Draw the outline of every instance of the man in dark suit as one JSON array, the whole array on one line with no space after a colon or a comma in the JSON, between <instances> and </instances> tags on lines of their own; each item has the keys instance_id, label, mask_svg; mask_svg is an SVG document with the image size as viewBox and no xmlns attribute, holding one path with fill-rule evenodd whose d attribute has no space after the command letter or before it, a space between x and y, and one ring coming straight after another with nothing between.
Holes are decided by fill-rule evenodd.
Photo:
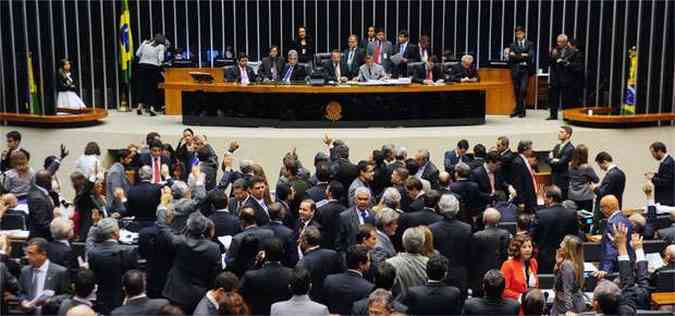
<instances>
[{"instance_id":1,"label":"man in dark suit","mask_svg":"<svg viewBox=\"0 0 675 316\"><path fill-rule=\"evenodd\" d=\"M481 285L482 278L486 272L492 269L499 269L501 265L508 257L507 249L512 235L507 231L498 227L501 217L500 213L497 209L489 208L483 212L482 220L485 227L483 230L475 232L472 239L472 252L471 257L472 267L470 270L470 277L469 282L475 296L481 296L482 292Z\"/></svg>"},{"instance_id":2,"label":"man in dark suit","mask_svg":"<svg viewBox=\"0 0 675 316\"><path fill-rule=\"evenodd\" d=\"M261 269L251 270L245 273L241 280L239 292L250 306L252 315L269 315L271 305L276 302L283 301L290 299L292 295L290 291L289 284L292 274L292 269L282 266L281 262L284 257L284 245L277 239L273 238L265 241L263 244L265 262Z\"/></svg>"},{"instance_id":3,"label":"man in dark suit","mask_svg":"<svg viewBox=\"0 0 675 316\"><path fill-rule=\"evenodd\" d=\"M44 290L53 290L56 295L64 294L70 285L68 269L55 263L51 263L48 259L48 242L43 238L37 237L29 240L25 252L29 265L22 268L19 280L23 292L20 296L21 300L21 306L24 310L33 312L42 305L45 301L38 301L36 305L29 304L29 302L39 296Z\"/></svg>"},{"instance_id":4,"label":"man in dark suit","mask_svg":"<svg viewBox=\"0 0 675 316\"><path fill-rule=\"evenodd\" d=\"M336 83L345 82L352 78L348 76L347 69L347 64L343 62L342 58L341 53L337 48L331 52L331 58L323 63L324 77L326 81L331 81Z\"/></svg>"},{"instance_id":5,"label":"man in dark suit","mask_svg":"<svg viewBox=\"0 0 675 316\"><path fill-rule=\"evenodd\" d=\"M494 195L496 191L504 191L507 189L508 185L500 172L500 160L499 153L495 151L490 151L486 156L483 164L472 169L470 179L474 182L478 184L479 189L482 193L490 196Z\"/></svg>"},{"instance_id":6,"label":"man in dark suit","mask_svg":"<svg viewBox=\"0 0 675 316\"><path fill-rule=\"evenodd\" d=\"M474 64L474 57L468 54L461 57L461 62L456 64L451 67L450 74L451 80L452 82L465 83L477 82L481 80L478 72Z\"/></svg>"},{"instance_id":7,"label":"man in dark suit","mask_svg":"<svg viewBox=\"0 0 675 316\"><path fill-rule=\"evenodd\" d=\"M213 222L215 227L214 238L225 236L233 236L241 232L241 228L239 218L231 213L227 206L229 204L227 195L222 191L218 190L214 190L208 193L208 199L214 212L208 217Z\"/></svg>"},{"instance_id":8,"label":"man in dark suit","mask_svg":"<svg viewBox=\"0 0 675 316\"><path fill-rule=\"evenodd\" d=\"M351 312L353 303L367 296L373 288L373 284L365 280L362 275L370 270L370 260L368 256L369 251L365 245L354 245L347 249L346 254L346 261L347 271L343 273L330 275L324 280L323 289L322 293L327 307L332 314L339 314L346 315Z\"/></svg>"},{"instance_id":9,"label":"man in dark suit","mask_svg":"<svg viewBox=\"0 0 675 316\"><path fill-rule=\"evenodd\" d=\"M92 295L96 287L96 282L94 273L90 270L86 269L80 269L73 279L73 295L70 297L62 301L57 315L62 316L66 315L67 311L76 306L82 305L86 305L90 307L94 307L94 303L89 299Z\"/></svg>"},{"instance_id":10,"label":"man in dark suit","mask_svg":"<svg viewBox=\"0 0 675 316\"><path fill-rule=\"evenodd\" d=\"M445 76L442 69L438 63L438 58L435 56L429 56L424 63L416 67L413 76L412 81L416 83L425 84L432 84L441 80L445 80Z\"/></svg>"},{"instance_id":11,"label":"man in dark suit","mask_svg":"<svg viewBox=\"0 0 675 316\"><path fill-rule=\"evenodd\" d=\"M243 84L247 84L256 81L256 76L253 68L248 65L248 56L244 53L239 53L238 60L238 64L230 68L226 68L225 79L226 82L234 82Z\"/></svg>"},{"instance_id":12,"label":"man in dark suit","mask_svg":"<svg viewBox=\"0 0 675 316\"><path fill-rule=\"evenodd\" d=\"M429 181L432 189L438 189L439 187L438 181L439 171L433 162L430 161L430 154L428 150L422 149L417 152L415 156L415 160L417 163L419 169L417 171L415 175L419 178Z\"/></svg>"},{"instance_id":13,"label":"man in dark suit","mask_svg":"<svg viewBox=\"0 0 675 316\"><path fill-rule=\"evenodd\" d=\"M635 257L635 253L630 245L631 236L634 228L632 224L619 208L618 200L613 195L609 195L602 198L600 202L600 208L602 213L607 219L607 225L602 235L601 244L601 252L599 268L594 274L597 278L601 278L605 276L609 273L618 272L618 251L616 246L610 238L615 232L615 228L621 224L625 226L627 229L628 253L632 261Z\"/></svg>"},{"instance_id":14,"label":"man in dark suit","mask_svg":"<svg viewBox=\"0 0 675 316\"><path fill-rule=\"evenodd\" d=\"M562 200L566 200L569 187L569 163L571 160L575 148L569 139L571 139L573 130L570 126L562 126L559 131L558 139L561 142L555 146L551 153L551 157L547 161L551 167L552 183L560 188L562 193Z\"/></svg>"},{"instance_id":15,"label":"man in dark suit","mask_svg":"<svg viewBox=\"0 0 675 316\"><path fill-rule=\"evenodd\" d=\"M268 239L274 238L274 231L257 226L255 212L251 207L246 207L240 210L239 219L242 227L242 231L233 237L225 259L229 270L236 265L236 261L240 255L240 249L244 240L247 236L252 236L256 238L259 246L263 242ZM237 271L243 274L244 271Z\"/></svg>"},{"instance_id":16,"label":"man in dark suit","mask_svg":"<svg viewBox=\"0 0 675 316\"><path fill-rule=\"evenodd\" d=\"M596 195L596 200L593 219L594 227L593 232L598 234L600 227L599 223L602 221L602 215L599 206L602 198L607 195L612 195L616 197L619 203L619 208L622 208L622 197L625 189L626 177L623 171L615 164L613 162L612 156L606 152L601 152L596 155L595 161L601 169L606 172L605 176L599 185L594 185L593 190Z\"/></svg>"},{"instance_id":17,"label":"man in dark suit","mask_svg":"<svg viewBox=\"0 0 675 316\"><path fill-rule=\"evenodd\" d=\"M565 109L568 105L572 105L576 93L572 91L575 86L575 81L579 79L577 74L579 67L583 67L583 60L579 60L576 56L579 52L578 48L569 47L568 38L566 34L559 34L556 39L556 46L551 50L550 57L550 82L551 86L550 90L551 96L550 115L546 120L557 120L559 108Z\"/></svg>"},{"instance_id":18,"label":"man in dark suit","mask_svg":"<svg viewBox=\"0 0 675 316\"><path fill-rule=\"evenodd\" d=\"M325 298L322 294L324 280L328 275L340 273L344 271L342 258L335 250L321 248L320 244L321 234L317 228L310 226L302 232L298 243L303 253L303 257L298 263L299 266L303 266L310 272L313 284L309 294L312 300L319 302L325 302Z\"/></svg>"},{"instance_id":19,"label":"man in dark suit","mask_svg":"<svg viewBox=\"0 0 675 316\"><path fill-rule=\"evenodd\" d=\"M459 197L465 223L466 222L477 228L483 225L480 220L480 214L491 200L491 195L483 193L476 182L470 180L471 170L467 164L463 163L455 164L455 170L454 172L456 181L451 183L449 187L450 191Z\"/></svg>"},{"instance_id":20,"label":"man in dark suit","mask_svg":"<svg viewBox=\"0 0 675 316\"><path fill-rule=\"evenodd\" d=\"M420 286L416 286L408 289L400 300L408 309L408 313L412 315L460 315L464 301L463 296L459 289L453 286L447 286L442 283L447 274L448 264L448 260L439 254L431 257L427 263L426 271L428 278L427 284Z\"/></svg>"},{"instance_id":21,"label":"man in dark suit","mask_svg":"<svg viewBox=\"0 0 675 316\"><path fill-rule=\"evenodd\" d=\"M407 207L404 211L407 213L412 212L422 211L424 208L424 193L422 183L418 178L414 177L408 177L405 181L405 193L408 197L409 203Z\"/></svg>"},{"instance_id":22,"label":"man in dark suit","mask_svg":"<svg viewBox=\"0 0 675 316\"><path fill-rule=\"evenodd\" d=\"M450 194L444 194L438 204L439 213L444 219L431 225L430 228L432 232L434 241L434 248L449 260L448 270L448 274L446 278L446 284L458 287L464 293L467 287L468 265L468 261L470 257L470 251L472 234L470 225L460 221L456 218L460 208L459 202L455 196Z\"/></svg>"},{"instance_id":23,"label":"man in dark suit","mask_svg":"<svg viewBox=\"0 0 675 316\"><path fill-rule=\"evenodd\" d=\"M6 139L7 149L3 150L0 157L0 172L4 172L10 170L12 167L10 163L10 157L12 152L17 150L22 151L25 155L27 160L29 160L30 156L29 152L24 149L20 146L22 138L21 133L15 130L13 130L5 134Z\"/></svg>"},{"instance_id":24,"label":"man in dark suit","mask_svg":"<svg viewBox=\"0 0 675 316\"><path fill-rule=\"evenodd\" d=\"M162 143L158 140L153 140L148 144L149 148L149 152L141 153L138 157L137 164L137 172L140 172L141 167L148 166L150 169L150 177L149 181L154 184L160 184L164 182L167 175L162 173L162 169L166 164L166 168L171 168L171 164L169 157L162 155ZM140 174L138 174L139 178Z\"/></svg>"},{"instance_id":25,"label":"man in dark suit","mask_svg":"<svg viewBox=\"0 0 675 316\"><path fill-rule=\"evenodd\" d=\"M675 206L675 163L671 155L668 154L666 146L661 142L656 142L650 145L650 152L653 158L659 162L659 167L657 173L648 173L647 177L654 185L655 202L664 205Z\"/></svg>"},{"instance_id":26,"label":"man in dark suit","mask_svg":"<svg viewBox=\"0 0 675 316\"><path fill-rule=\"evenodd\" d=\"M280 80L280 74L284 66L284 62L283 58L279 54L279 47L275 45L270 47L268 56L263 58L259 70L259 76L261 80L277 81Z\"/></svg>"},{"instance_id":27,"label":"man in dark suit","mask_svg":"<svg viewBox=\"0 0 675 316\"><path fill-rule=\"evenodd\" d=\"M298 52L294 50L289 50L287 58L288 62L283 67L280 75L280 81L284 83L288 83L300 81L304 81L307 74L304 66L298 64Z\"/></svg>"},{"instance_id":28,"label":"man in dark suit","mask_svg":"<svg viewBox=\"0 0 675 316\"><path fill-rule=\"evenodd\" d=\"M152 224L156 219L156 214L157 207L160 203L161 192L161 188L158 184L152 183L152 169L148 166L143 166L138 171L141 182L132 187L127 194L126 211L120 216L134 216L134 220L137 222Z\"/></svg>"},{"instance_id":29,"label":"man in dark suit","mask_svg":"<svg viewBox=\"0 0 675 316\"><path fill-rule=\"evenodd\" d=\"M535 58L535 46L533 42L526 39L525 27L517 26L514 31L516 41L509 46L508 51L508 59L511 66L512 73L511 74L516 97L516 107L510 117L518 116L522 118L526 116L525 101L527 94L528 80L530 75L534 75L536 71Z\"/></svg>"},{"instance_id":30,"label":"man in dark suit","mask_svg":"<svg viewBox=\"0 0 675 316\"><path fill-rule=\"evenodd\" d=\"M282 261L283 265L290 267L294 266L297 261L298 252L297 245L293 230L284 225L285 211L280 203L271 203L269 208L270 222L266 225L261 227L261 228L270 230L274 232L274 237L282 243L285 255Z\"/></svg>"},{"instance_id":31,"label":"man in dark suit","mask_svg":"<svg viewBox=\"0 0 675 316\"><path fill-rule=\"evenodd\" d=\"M482 285L484 296L482 297L474 297L469 299L465 302L463 314L466 315L512 315L514 316L519 314L520 304L514 301L506 299L502 299L502 293L505 287L505 280L503 274L498 270L494 269L488 271L483 278Z\"/></svg>"},{"instance_id":32,"label":"man in dark suit","mask_svg":"<svg viewBox=\"0 0 675 316\"><path fill-rule=\"evenodd\" d=\"M71 220L62 217L58 217L51 221L50 227L51 235L54 241L50 241L48 245L48 255L50 262L52 262L67 268L72 279L75 278L79 269L79 263L75 254L71 246L70 241L74 236L73 228L73 224Z\"/></svg>"},{"instance_id":33,"label":"man in dark suit","mask_svg":"<svg viewBox=\"0 0 675 316\"><path fill-rule=\"evenodd\" d=\"M27 200L29 212L29 221L28 225L29 231L29 238L39 237L51 240L52 238L49 230L49 226L54 216L53 211L55 206L53 201L48 192L51 190L52 176L47 170L40 170L34 175L35 182L28 193Z\"/></svg>"},{"instance_id":34,"label":"man in dark suit","mask_svg":"<svg viewBox=\"0 0 675 316\"><path fill-rule=\"evenodd\" d=\"M138 254L147 261L147 295L151 298L157 298L162 297L162 293L166 280L174 259L175 252L171 245L169 240L160 234L161 228L172 224L174 217L174 213L173 209L160 206L157 211L157 220L153 225L142 228L139 233L138 246Z\"/></svg>"},{"instance_id":35,"label":"man in dark suit","mask_svg":"<svg viewBox=\"0 0 675 316\"><path fill-rule=\"evenodd\" d=\"M392 73L393 77L408 77L407 68L408 63L410 63L419 61L419 51L416 45L409 42L409 35L407 31L400 31L398 34L398 43L395 47L393 52L395 56L397 53L400 57L400 63L394 66Z\"/></svg>"},{"instance_id":36,"label":"man in dark suit","mask_svg":"<svg viewBox=\"0 0 675 316\"><path fill-rule=\"evenodd\" d=\"M535 177L535 172L529 162L529 158L533 155L532 145L532 141L526 140L521 140L518 145L518 153L513 160L512 169L512 175L511 184L517 192L517 195L514 201L517 204L524 204L526 212L534 212L537 208L537 194L536 196L537 185Z\"/></svg>"},{"instance_id":37,"label":"man in dark suit","mask_svg":"<svg viewBox=\"0 0 675 316\"><path fill-rule=\"evenodd\" d=\"M565 236L570 235L579 236L579 226L576 211L566 208L561 205L562 202L561 189L554 185L547 188L544 194L544 198L545 208L536 212L533 227L531 234L534 244L538 247L539 251L538 261L539 265L539 273L552 273L555 262L555 258L556 252Z\"/></svg>"},{"instance_id":38,"label":"man in dark suit","mask_svg":"<svg viewBox=\"0 0 675 316\"><path fill-rule=\"evenodd\" d=\"M357 46L358 42L358 39L356 35L353 34L349 36L347 43L349 47L343 51L342 56L342 62L347 66L344 70L347 78L353 79L358 76L359 69L364 62L366 54L366 48L361 48ZM373 27L373 38L374 40L375 32ZM370 33L370 27L369 29L369 35Z\"/></svg>"},{"instance_id":39,"label":"man in dark suit","mask_svg":"<svg viewBox=\"0 0 675 316\"><path fill-rule=\"evenodd\" d=\"M315 174L316 182L313 186L306 190L305 193L306 197L311 199L317 203L325 199L326 199L326 191L328 187L331 178L329 164L328 162L320 162L315 166L316 170Z\"/></svg>"},{"instance_id":40,"label":"man in dark suit","mask_svg":"<svg viewBox=\"0 0 675 316\"><path fill-rule=\"evenodd\" d=\"M219 304L223 300L225 293L237 291L239 287L239 280L235 275L229 272L223 272L218 274L214 280L213 285L200 301L192 315L195 316L209 316L218 314Z\"/></svg>"},{"instance_id":41,"label":"man in dark suit","mask_svg":"<svg viewBox=\"0 0 675 316\"><path fill-rule=\"evenodd\" d=\"M354 206L340 213L339 218L339 223L336 241L336 250L341 253L345 253L349 247L357 243L356 236L359 230L359 225L368 224L374 225L375 221L374 216L370 209L370 191L364 187L356 188Z\"/></svg>"},{"instance_id":42,"label":"man in dark suit","mask_svg":"<svg viewBox=\"0 0 675 316\"><path fill-rule=\"evenodd\" d=\"M176 254L162 294L174 304L179 306L187 313L191 313L209 288L212 281L222 270L222 261L219 247L208 238L208 219L199 212L194 212L188 217L185 234L181 235L174 235L167 226L162 227L161 233L163 237L168 239Z\"/></svg>"},{"instance_id":43,"label":"man in dark suit","mask_svg":"<svg viewBox=\"0 0 675 316\"><path fill-rule=\"evenodd\" d=\"M422 198L424 200L425 204L423 209L419 211L407 212L400 215L398 230L402 233L408 228L424 225L428 226L434 223L442 220L442 217L436 213L435 208L441 196L440 192L435 190L430 190L429 192L425 192Z\"/></svg>"},{"instance_id":44,"label":"man in dark suit","mask_svg":"<svg viewBox=\"0 0 675 316\"><path fill-rule=\"evenodd\" d=\"M335 157L330 166L331 174L335 180L341 182L344 189L349 188L352 183L359 175L359 168L349 160L349 147L343 144L335 145L334 150L333 150ZM333 196L334 199L341 200L345 200L347 195L347 190L344 190L342 195L338 196Z\"/></svg>"},{"instance_id":45,"label":"man in dark suit","mask_svg":"<svg viewBox=\"0 0 675 316\"><path fill-rule=\"evenodd\" d=\"M344 188L340 182L334 180L329 183L325 193L326 199L317 203L317 210L315 216L322 229L321 233L322 235L321 244L323 248L331 249L335 249L335 243L340 219L340 215L346 208L335 198L340 196L344 193Z\"/></svg>"},{"instance_id":46,"label":"man in dark suit","mask_svg":"<svg viewBox=\"0 0 675 316\"><path fill-rule=\"evenodd\" d=\"M363 36L359 44L359 48L366 50L367 50L370 44L375 42L377 40L376 35L376 27L371 25L372 26L368 26L366 36Z\"/></svg>"},{"instance_id":47,"label":"man in dark suit","mask_svg":"<svg viewBox=\"0 0 675 316\"><path fill-rule=\"evenodd\" d=\"M245 206L250 198L249 189L248 191L249 186L248 179L242 177L234 181L232 185L232 190L231 194L233 198L228 200L228 209L231 213L233 215L237 217L239 216L239 210Z\"/></svg>"},{"instance_id":48,"label":"man in dark suit","mask_svg":"<svg viewBox=\"0 0 675 316\"><path fill-rule=\"evenodd\" d=\"M139 270L129 270L123 275L122 284L125 295L125 300L124 305L116 308L111 312L111 316L140 315L157 315L161 307L170 303L169 301L163 298L152 299L145 296L145 274Z\"/></svg>"},{"instance_id":49,"label":"man in dark suit","mask_svg":"<svg viewBox=\"0 0 675 316\"><path fill-rule=\"evenodd\" d=\"M454 166L460 162L462 162L467 164L471 162L472 158L467 155L467 152L469 148L469 142L463 138L462 140L458 141L457 145L455 149L446 151L444 154L444 165L445 171L451 174L454 173Z\"/></svg>"},{"instance_id":50,"label":"man in dark suit","mask_svg":"<svg viewBox=\"0 0 675 316\"><path fill-rule=\"evenodd\" d=\"M119 244L119 227L116 220L112 218L106 218L101 220L92 227L87 238L87 256L90 269L94 272L98 286L97 295L97 310L103 314L107 314L123 303L121 288L122 277L126 271L136 268L138 263L137 253L135 249L130 247L124 246Z\"/></svg>"},{"instance_id":51,"label":"man in dark suit","mask_svg":"<svg viewBox=\"0 0 675 316\"><path fill-rule=\"evenodd\" d=\"M256 222L257 226L263 226L269 223L268 204L265 198L266 187L266 183L264 178L258 176L254 176L250 181L250 185L249 190L250 197L244 207L248 207L255 210Z\"/></svg>"},{"instance_id":52,"label":"man in dark suit","mask_svg":"<svg viewBox=\"0 0 675 316\"><path fill-rule=\"evenodd\" d=\"M502 180L509 184L512 179L512 165L515 154L511 151L510 146L510 141L508 137L504 136L499 136L496 142L496 150L499 154L499 160L500 164L499 169L499 175L501 176Z\"/></svg>"}]
</instances>

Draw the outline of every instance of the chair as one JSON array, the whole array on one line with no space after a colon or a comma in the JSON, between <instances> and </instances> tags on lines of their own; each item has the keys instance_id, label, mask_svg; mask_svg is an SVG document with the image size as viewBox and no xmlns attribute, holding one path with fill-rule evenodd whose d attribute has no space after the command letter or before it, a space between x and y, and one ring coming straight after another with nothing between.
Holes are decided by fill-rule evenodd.
<instances>
[{"instance_id":1,"label":"chair","mask_svg":"<svg viewBox=\"0 0 675 316\"><path fill-rule=\"evenodd\" d=\"M672 312L665 310L637 310L636 312L636 316L672 316L673 314Z\"/></svg>"},{"instance_id":2,"label":"chair","mask_svg":"<svg viewBox=\"0 0 675 316\"><path fill-rule=\"evenodd\" d=\"M585 276L584 292L593 292L599 281L597 278L591 275L586 275L588 276ZM619 277L619 273L610 273L606 275L604 279L607 280L611 281Z\"/></svg>"},{"instance_id":3,"label":"chair","mask_svg":"<svg viewBox=\"0 0 675 316\"><path fill-rule=\"evenodd\" d=\"M511 233L513 235L515 235L517 230L517 223L515 222L501 222L497 225L498 227L499 228L504 229Z\"/></svg>"},{"instance_id":4,"label":"chair","mask_svg":"<svg viewBox=\"0 0 675 316\"><path fill-rule=\"evenodd\" d=\"M663 271L659 271L656 276L656 287L655 292L675 292L675 270L665 270Z\"/></svg>"},{"instance_id":5,"label":"chair","mask_svg":"<svg viewBox=\"0 0 675 316\"><path fill-rule=\"evenodd\" d=\"M584 251L584 261L589 262L599 262L601 257L601 244L599 243L589 242L585 242L583 243Z\"/></svg>"},{"instance_id":6,"label":"chair","mask_svg":"<svg viewBox=\"0 0 675 316\"><path fill-rule=\"evenodd\" d=\"M322 53L315 53L313 62L315 66L317 66L322 65L325 61L330 59L332 54L331 52L326 52Z\"/></svg>"},{"instance_id":7,"label":"chair","mask_svg":"<svg viewBox=\"0 0 675 316\"><path fill-rule=\"evenodd\" d=\"M540 274L538 275L539 279L539 288L542 289L553 289L554 283L554 274Z\"/></svg>"},{"instance_id":8,"label":"chair","mask_svg":"<svg viewBox=\"0 0 675 316\"><path fill-rule=\"evenodd\" d=\"M27 230L26 218L26 214L20 211L9 210L2 218L2 221L0 225L0 230Z\"/></svg>"},{"instance_id":9,"label":"chair","mask_svg":"<svg viewBox=\"0 0 675 316\"><path fill-rule=\"evenodd\" d=\"M414 73L416 68L419 67L425 63L421 62L412 62L407 64L407 73L409 77L412 77Z\"/></svg>"},{"instance_id":10,"label":"chair","mask_svg":"<svg viewBox=\"0 0 675 316\"><path fill-rule=\"evenodd\" d=\"M661 253L669 244L664 240L648 240L643 242L643 246L645 253Z\"/></svg>"},{"instance_id":11,"label":"chair","mask_svg":"<svg viewBox=\"0 0 675 316\"><path fill-rule=\"evenodd\" d=\"M229 65L224 67L223 68L223 73L224 71L226 82L227 80L227 74L233 69L234 69L235 66L233 65Z\"/></svg>"}]
</instances>

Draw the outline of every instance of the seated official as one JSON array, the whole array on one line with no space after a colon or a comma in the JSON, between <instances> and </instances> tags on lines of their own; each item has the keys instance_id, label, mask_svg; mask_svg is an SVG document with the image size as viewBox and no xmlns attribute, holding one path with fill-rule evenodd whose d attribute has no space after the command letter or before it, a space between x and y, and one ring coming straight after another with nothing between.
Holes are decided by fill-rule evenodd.
<instances>
[{"instance_id":1,"label":"seated official","mask_svg":"<svg viewBox=\"0 0 675 316\"><path fill-rule=\"evenodd\" d=\"M234 82L243 84L247 84L256 81L256 76L253 70L253 68L248 65L248 56L244 53L240 53L238 59L238 64L230 68L226 68L225 79L226 82Z\"/></svg>"},{"instance_id":2,"label":"seated official","mask_svg":"<svg viewBox=\"0 0 675 316\"><path fill-rule=\"evenodd\" d=\"M453 82L477 82L480 80L478 72L475 68L473 56L469 55L464 55L461 59L461 63L456 64L451 67L451 77Z\"/></svg>"},{"instance_id":3,"label":"seated official","mask_svg":"<svg viewBox=\"0 0 675 316\"><path fill-rule=\"evenodd\" d=\"M280 78L282 70L284 66L284 62L283 57L280 56L279 52L279 48L276 46L272 46L269 50L269 55L263 58L261 62L260 67L258 71L259 79L264 80L278 81Z\"/></svg>"},{"instance_id":4,"label":"seated official","mask_svg":"<svg viewBox=\"0 0 675 316\"><path fill-rule=\"evenodd\" d=\"M342 82L346 82L351 78L346 70L347 70L347 65L343 62L341 54L339 50L336 49L331 52L331 59L323 63L324 77L327 81Z\"/></svg>"},{"instance_id":5,"label":"seated official","mask_svg":"<svg viewBox=\"0 0 675 316\"><path fill-rule=\"evenodd\" d=\"M363 81L378 80L385 79L387 76L384 69L381 65L375 63L373 58L371 55L367 55L365 59L365 64L361 66L359 70L358 81Z\"/></svg>"},{"instance_id":6,"label":"seated official","mask_svg":"<svg viewBox=\"0 0 675 316\"><path fill-rule=\"evenodd\" d=\"M342 56L342 60L346 67L343 71L346 73L346 77L351 79L357 76L359 71L360 66L364 64L364 60L366 55L365 49L358 47L358 37L353 34L349 36L347 43L348 43L348 48L343 51Z\"/></svg>"},{"instance_id":7,"label":"seated official","mask_svg":"<svg viewBox=\"0 0 675 316\"><path fill-rule=\"evenodd\" d=\"M290 50L288 53L288 60L287 64L283 66L282 73L281 82L288 83L295 81L304 81L307 76L307 74L304 66L298 64L298 53L294 50Z\"/></svg>"},{"instance_id":8,"label":"seated official","mask_svg":"<svg viewBox=\"0 0 675 316\"><path fill-rule=\"evenodd\" d=\"M438 82L444 82L445 76L441 68L438 64L438 58L435 56L431 56L426 62L416 67L414 72L412 81L416 83L431 84Z\"/></svg>"}]
</instances>

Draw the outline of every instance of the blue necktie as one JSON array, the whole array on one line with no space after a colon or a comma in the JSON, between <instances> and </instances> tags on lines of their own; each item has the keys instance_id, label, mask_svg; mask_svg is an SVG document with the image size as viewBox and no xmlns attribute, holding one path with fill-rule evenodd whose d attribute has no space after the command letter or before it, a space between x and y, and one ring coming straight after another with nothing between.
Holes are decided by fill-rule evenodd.
<instances>
[{"instance_id":1,"label":"blue necktie","mask_svg":"<svg viewBox=\"0 0 675 316\"><path fill-rule=\"evenodd\" d=\"M366 219L368 218L368 214L367 211L360 211L360 215L364 223L366 223Z\"/></svg>"},{"instance_id":2,"label":"blue necktie","mask_svg":"<svg viewBox=\"0 0 675 316\"><path fill-rule=\"evenodd\" d=\"M404 54L405 46L403 43L400 48L400 55L403 55Z\"/></svg>"},{"instance_id":3,"label":"blue necktie","mask_svg":"<svg viewBox=\"0 0 675 316\"><path fill-rule=\"evenodd\" d=\"M293 66L289 66L289 68L284 76L283 81L287 81L286 82L290 81L291 74L293 69Z\"/></svg>"}]
</instances>

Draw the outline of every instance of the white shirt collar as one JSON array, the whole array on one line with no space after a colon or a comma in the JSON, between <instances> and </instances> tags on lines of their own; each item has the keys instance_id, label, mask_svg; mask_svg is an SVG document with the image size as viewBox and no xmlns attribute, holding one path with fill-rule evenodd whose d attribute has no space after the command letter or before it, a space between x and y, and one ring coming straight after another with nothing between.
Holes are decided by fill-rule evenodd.
<instances>
[{"instance_id":1,"label":"white shirt collar","mask_svg":"<svg viewBox=\"0 0 675 316\"><path fill-rule=\"evenodd\" d=\"M669 156L671 155L667 153L659 160L659 163L663 163L664 160Z\"/></svg>"},{"instance_id":2,"label":"white shirt collar","mask_svg":"<svg viewBox=\"0 0 675 316\"><path fill-rule=\"evenodd\" d=\"M134 296L130 297L129 296L126 300L127 305L130 301L136 300L138 299L147 297L145 293L141 293L141 294Z\"/></svg>"},{"instance_id":3,"label":"white shirt collar","mask_svg":"<svg viewBox=\"0 0 675 316\"><path fill-rule=\"evenodd\" d=\"M228 208L224 208L222 209L217 210L214 212L228 213L229 213L229 212Z\"/></svg>"},{"instance_id":4,"label":"white shirt collar","mask_svg":"<svg viewBox=\"0 0 675 316\"><path fill-rule=\"evenodd\" d=\"M50 262L48 258L39 268L36 269L40 272L46 272L48 268Z\"/></svg>"},{"instance_id":5,"label":"white shirt collar","mask_svg":"<svg viewBox=\"0 0 675 316\"><path fill-rule=\"evenodd\" d=\"M357 270L351 269L346 270L357 274L361 277L363 277L363 273Z\"/></svg>"},{"instance_id":6,"label":"white shirt collar","mask_svg":"<svg viewBox=\"0 0 675 316\"><path fill-rule=\"evenodd\" d=\"M616 164L610 164L607 169L607 172L614 168L618 167L617 166Z\"/></svg>"},{"instance_id":7,"label":"white shirt collar","mask_svg":"<svg viewBox=\"0 0 675 316\"><path fill-rule=\"evenodd\" d=\"M219 308L219 304L215 298L213 297L212 292L211 290L206 293L206 297L210 303L214 306L215 306L216 310L220 309Z\"/></svg>"}]
</instances>

